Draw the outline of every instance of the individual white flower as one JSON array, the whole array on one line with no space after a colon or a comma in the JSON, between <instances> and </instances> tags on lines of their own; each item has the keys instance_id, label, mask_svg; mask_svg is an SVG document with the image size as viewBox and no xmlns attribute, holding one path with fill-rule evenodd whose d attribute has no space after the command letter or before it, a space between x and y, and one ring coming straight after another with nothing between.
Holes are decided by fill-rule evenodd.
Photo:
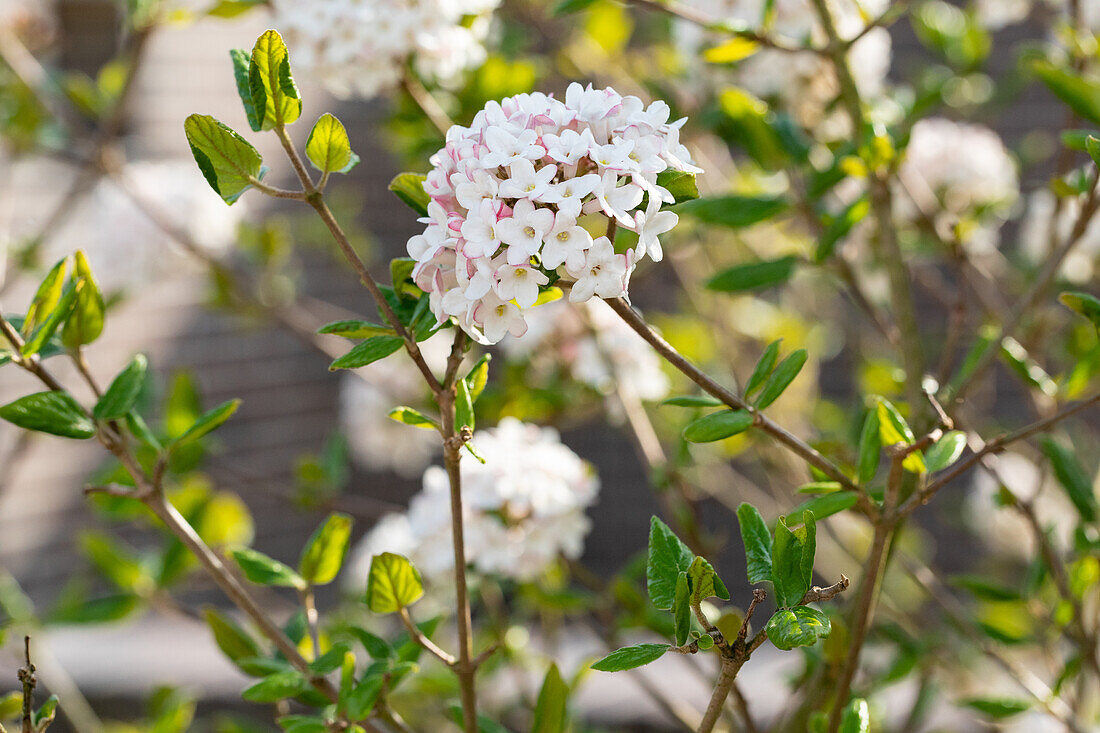
<instances>
[{"instance_id":1,"label":"individual white flower","mask_svg":"<svg viewBox=\"0 0 1100 733\"><path fill-rule=\"evenodd\" d=\"M474 338L484 344L525 332L524 313L537 302L540 289L559 279L571 288L571 299L623 297L636 262L647 253L659 260L663 253L658 237L675 226L677 215L659 210L674 197L656 181L665 170L700 173L678 135L684 119L669 123L669 105L656 101L647 107L636 97L619 95L616 91L570 84L563 101L541 93L523 94L486 104L467 127L453 126L446 134L446 145L434 155L423 187L431 199L425 231L409 240L408 251L417 262L412 273L417 284L430 295L430 307L440 324L453 317ZM590 232L609 225L598 217L613 219L619 227L639 234L639 248L617 253L607 237L594 243ZM638 209L648 193L648 210Z\"/></svg>"},{"instance_id":2,"label":"individual white flower","mask_svg":"<svg viewBox=\"0 0 1100 733\"><path fill-rule=\"evenodd\" d=\"M477 572L525 580L535 578L560 556L576 559L583 552L583 541L591 526L584 512L594 501L600 485L590 466L562 444L556 431L527 424L505 417L496 428L475 433L472 441L485 460L484 464L467 457L460 465L464 502L463 520L467 560ZM407 513L383 518L356 549L357 558L390 551L406 555L431 584L449 584L453 563L448 477L443 469L434 465L424 472L422 491L411 499Z\"/></svg>"},{"instance_id":3,"label":"individual white flower","mask_svg":"<svg viewBox=\"0 0 1100 733\"><path fill-rule=\"evenodd\" d=\"M274 23L286 40L296 69L317 76L336 96L370 98L399 84L410 61L419 73L446 84L453 82L462 71L479 65L487 56L482 44L489 31L489 15L499 4L499 0L389 0L385 2L364 2L359 0L273 0Z\"/></svg>"},{"instance_id":4,"label":"individual white flower","mask_svg":"<svg viewBox=\"0 0 1100 733\"><path fill-rule=\"evenodd\" d=\"M627 290L627 280L630 267L630 254L616 254L607 237L598 237L586 251L583 266L576 271L571 273L577 278L570 291L570 302L583 302L595 295L601 298L614 298L625 294Z\"/></svg>"}]
</instances>

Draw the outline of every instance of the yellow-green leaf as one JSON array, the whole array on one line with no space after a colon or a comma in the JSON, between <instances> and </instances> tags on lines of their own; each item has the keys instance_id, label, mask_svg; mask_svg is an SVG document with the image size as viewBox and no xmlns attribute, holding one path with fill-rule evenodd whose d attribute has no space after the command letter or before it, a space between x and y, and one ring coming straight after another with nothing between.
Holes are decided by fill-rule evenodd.
<instances>
[{"instance_id":1,"label":"yellow-green leaf","mask_svg":"<svg viewBox=\"0 0 1100 733\"><path fill-rule=\"evenodd\" d=\"M352 152L348 135L344 126L335 116L325 112L317 121L311 131L306 146L306 154L316 168L324 173L346 173L359 162L359 156Z\"/></svg>"},{"instance_id":2,"label":"yellow-green leaf","mask_svg":"<svg viewBox=\"0 0 1100 733\"><path fill-rule=\"evenodd\" d=\"M423 596L424 592L421 576L406 557L392 553L383 553L373 557L369 573L366 600L368 607L376 613L393 613L412 604Z\"/></svg>"},{"instance_id":3,"label":"yellow-green leaf","mask_svg":"<svg viewBox=\"0 0 1100 733\"><path fill-rule=\"evenodd\" d=\"M291 124L300 116L302 105L300 96L291 74L287 48L280 34L274 30L268 30L257 40L251 55L249 70L249 87L255 111L261 122L261 129L269 130L281 125Z\"/></svg>"}]
</instances>

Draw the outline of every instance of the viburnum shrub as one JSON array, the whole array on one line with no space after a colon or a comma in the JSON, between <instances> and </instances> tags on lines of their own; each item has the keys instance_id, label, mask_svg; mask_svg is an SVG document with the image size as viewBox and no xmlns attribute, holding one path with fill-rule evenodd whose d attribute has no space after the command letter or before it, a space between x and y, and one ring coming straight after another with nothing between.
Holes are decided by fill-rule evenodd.
<instances>
[{"instance_id":1,"label":"viburnum shrub","mask_svg":"<svg viewBox=\"0 0 1100 733\"><path fill-rule=\"evenodd\" d=\"M251 681L241 696L289 732L442 730L553 733L607 729L575 695L593 670L636 685L662 719L642 721L629 691L628 721L682 729L840 732L997 729L1090 731L1100 723L1100 509L1096 494L1100 300L1096 296L1100 163L1097 19L1089 3L861 4L855 0L751 2L563 0L548 18L532 2L499 11L499 38L487 30L496 2L271 2L276 29L229 55L248 128L277 139L294 177L289 189L273 182L259 150L233 127L202 113L182 121L198 172L128 162L118 139L149 37L182 13L154 0L130 3L123 79L67 77L59 90L39 73L35 52L51 30L31 9L0 10L0 152L20 162L46 152L75 166L75 184L54 216L20 234L9 275L38 274L25 310L0 313L0 367L41 385L0 407L0 418L29 432L100 443L108 460L83 490L103 521L141 525L140 548L102 529L80 535L79 550L112 591L102 596L75 582L45 614L8 573L0 574L1 641L19 648L18 689L0 700L0 719L42 733L60 714L78 730L103 730L97 711L56 667L36 673L31 637L52 624L112 621L153 609L202 616L219 650ZM326 512L295 561L257 551L249 508L202 471L212 434L235 415L239 399L207 408L192 377L176 372L163 390L143 353L101 381L89 358L118 301L187 261L210 275L212 306L277 323L326 355L342 377L338 427L319 450L297 455L293 506ZM423 227L377 281L334 182L361 163L343 123L324 112L297 144L290 131L303 110L290 52L315 81L344 96L393 95L386 126L393 149L426 173L400 173L389 186ZM1021 51L1021 67L1070 109L1052 161L1040 133L1011 150L979 115L998 98L984 69L998 28L1032 17L1052 32ZM586 566L585 540L595 531L612 538L636 514L600 486L598 446L571 446L570 427L594 420L628 434L648 479L629 490L660 509L648 522L648 544L610 578ZM298 293L295 237L321 222L335 256L364 286L366 312L316 323L316 301ZM902 85L890 82L890 26L905 17L936 62ZM422 481L406 510L351 491L351 464ZM187 692L167 686L151 695L142 729L184 731L197 712ZM237 610L190 608L186 589L203 573ZM287 220L251 217L239 201L260 193L286 204ZM0 481L30 443L0 433ZM222 0L205 11L215 17L263 11L251 0ZM548 54L570 78L543 78L528 54ZM66 105L96 121L86 146L71 125ZM1049 165L1042 188L1022 193L1027 165ZM252 729L226 715L209 721L220 732ZM771 672L753 656L783 654L783 674ZM371 527L359 534L353 513L366 505ZM62 694L35 701L38 684Z\"/></svg>"}]
</instances>

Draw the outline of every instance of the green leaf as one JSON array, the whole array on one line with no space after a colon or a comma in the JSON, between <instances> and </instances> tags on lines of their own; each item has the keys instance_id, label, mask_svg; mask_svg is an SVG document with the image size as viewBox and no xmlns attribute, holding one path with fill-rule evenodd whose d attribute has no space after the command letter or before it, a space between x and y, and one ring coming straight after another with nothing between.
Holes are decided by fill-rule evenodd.
<instances>
[{"instance_id":1,"label":"green leaf","mask_svg":"<svg viewBox=\"0 0 1100 733\"><path fill-rule=\"evenodd\" d=\"M257 109L253 101L249 84L250 53L245 49L233 49L229 52L231 58L237 90L243 105L250 128L256 132L261 131L263 122L261 113Z\"/></svg>"},{"instance_id":2,"label":"green leaf","mask_svg":"<svg viewBox=\"0 0 1100 733\"><path fill-rule=\"evenodd\" d=\"M390 183L388 187L396 196L421 216L427 216L427 208L430 198L424 188L425 175L405 172L397 175Z\"/></svg>"},{"instance_id":3,"label":"green leaf","mask_svg":"<svg viewBox=\"0 0 1100 733\"><path fill-rule=\"evenodd\" d=\"M22 693L18 691L12 691L0 698L0 720L14 720L20 715L22 708Z\"/></svg>"},{"instance_id":4,"label":"green leaf","mask_svg":"<svg viewBox=\"0 0 1100 733\"><path fill-rule=\"evenodd\" d=\"M593 670L609 672L623 671L646 665L662 657L669 649L669 644L645 643L618 649L592 665Z\"/></svg>"},{"instance_id":5,"label":"green leaf","mask_svg":"<svg viewBox=\"0 0 1100 733\"><path fill-rule=\"evenodd\" d=\"M1091 322L1100 334L1100 299L1087 293L1081 292L1062 292L1059 299L1065 306L1086 318Z\"/></svg>"},{"instance_id":6,"label":"green leaf","mask_svg":"<svg viewBox=\"0 0 1100 733\"><path fill-rule=\"evenodd\" d=\"M470 395L469 388L464 378L456 383L455 412L455 424L456 428L460 429L464 427L468 427L472 430L475 426L475 418L472 400Z\"/></svg>"},{"instance_id":7,"label":"green leaf","mask_svg":"<svg viewBox=\"0 0 1100 733\"><path fill-rule=\"evenodd\" d=\"M329 368L331 372L340 369L352 369L361 367L386 357L398 351L403 345L402 338L395 336L373 336L358 344L345 355L333 361Z\"/></svg>"},{"instance_id":8,"label":"green leaf","mask_svg":"<svg viewBox=\"0 0 1100 733\"><path fill-rule=\"evenodd\" d=\"M562 15L579 12L586 9L598 0L560 0L552 11L552 15L556 17Z\"/></svg>"},{"instance_id":9,"label":"green leaf","mask_svg":"<svg viewBox=\"0 0 1100 733\"><path fill-rule=\"evenodd\" d=\"M712 442L733 436L749 429L754 424L754 416L746 410L724 410L719 412L709 414L688 424L682 432L683 438L689 442L696 443Z\"/></svg>"},{"instance_id":10,"label":"green leaf","mask_svg":"<svg viewBox=\"0 0 1100 733\"><path fill-rule=\"evenodd\" d=\"M390 644L380 637L359 627L352 627L351 631L358 639L372 659L376 661L380 661L392 658L394 655L394 651Z\"/></svg>"},{"instance_id":11,"label":"green leaf","mask_svg":"<svg viewBox=\"0 0 1100 733\"><path fill-rule=\"evenodd\" d=\"M33 331L44 323L57 306L63 292L68 265L68 258L66 257L56 263L47 274L38 288L25 316L21 330L24 337L28 337Z\"/></svg>"},{"instance_id":12,"label":"green leaf","mask_svg":"<svg viewBox=\"0 0 1100 733\"><path fill-rule=\"evenodd\" d=\"M721 406L723 403L719 400L708 395L686 395L669 398L659 404L663 405L692 408L711 407Z\"/></svg>"},{"instance_id":13,"label":"green leaf","mask_svg":"<svg viewBox=\"0 0 1100 733\"><path fill-rule=\"evenodd\" d=\"M309 667L314 674L321 675L326 675L341 667L345 659L345 655L349 653L351 645L346 642L338 642L331 647L328 651L310 663Z\"/></svg>"},{"instance_id":14,"label":"green leaf","mask_svg":"<svg viewBox=\"0 0 1100 733\"><path fill-rule=\"evenodd\" d=\"M94 342L102 334L105 317L105 306L103 296L95 279L83 251L79 250L75 253L73 279L81 283L71 313L65 322L62 332L62 342L68 349L74 349Z\"/></svg>"},{"instance_id":15,"label":"green leaf","mask_svg":"<svg viewBox=\"0 0 1100 733\"><path fill-rule=\"evenodd\" d=\"M855 491L847 490L842 490L815 497L799 505L790 512L789 516L796 517L803 516L804 512L810 511L816 520L820 520L851 508L857 503L858 495Z\"/></svg>"},{"instance_id":16,"label":"green leaf","mask_svg":"<svg viewBox=\"0 0 1100 733\"><path fill-rule=\"evenodd\" d=\"M1085 148L1090 157L1096 165L1100 166L1100 140L1094 136L1090 135L1086 139L1085 144Z\"/></svg>"},{"instance_id":17,"label":"green leaf","mask_svg":"<svg viewBox=\"0 0 1100 733\"><path fill-rule=\"evenodd\" d=\"M674 203L678 204L699 198L695 174L670 169L666 169L657 175L657 184L667 190L675 199Z\"/></svg>"},{"instance_id":18,"label":"green leaf","mask_svg":"<svg viewBox=\"0 0 1100 733\"><path fill-rule=\"evenodd\" d=\"M532 729L532 733L564 733L567 724L566 705L570 689L563 679L556 664L552 663L546 674L537 699Z\"/></svg>"},{"instance_id":19,"label":"green leaf","mask_svg":"<svg viewBox=\"0 0 1100 733\"><path fill-rule=\"evenodd\" d=\"M59 699L57 695L50 695L38 710L32 713L32 724L36 733L42 733L54 720L59 703Z\"/></svg>"},{"instance_id":20,"label":"green leaf","mask_svg":"<svg viewBox=\"0 0 1100 733\"><path fill-rule=\"evenodd\" d=\"M359 161L359 156L352 152L348 135L344 126L336 117L328 113L324 113L315 124L306 143L306 154L317 169L326 173L348 173Z\"/></svg>"},{"instance_id":21,"label":"green leaf","mask_svg":"<svg viewBox=\"0 0 1100 733\"><path fill-rule=\"evenodd\" d=\"M471 402L475 403L478 398L484 390L488 380L489 366L491 359L491 355L487 353L480 358L479 360L464 378L470 396Z\"/></svg>"},{"instance_id":22,"label":"green leaf","mask_svg":"<svg viewBox=\"0 0 1100 733\"><path fill-rule=\"evenodd\" d=\"M247 701L262 703L273 703L297 696L308 688L308 683L301 673L296 670L289 670L270 675L242 692L242 697Z\"/></svg>"},{"instance_id":23,"label":"green leaf","mask_svg":"<svg viewBox=\"0 0 1100 733\"><path fill-rule=\"evenodd\" d=\"M335 335L351 339L364 339L380 335L395 336L395 331L390 327L361 320L342 320L327 324L318 330L319 334Z\"/></svg>"},{"instance_id":24,"label":"green leaf","mask_svg":"<svg viewBox=\"0 0 1100 733\"><path fill-rule=\"evenodd\" d=\"M671 610L674 601L676 585L679 574L689 569L694 557L691 551L663 521L653 515L651 522L646 573L648 593L655 607L662 610Z\"/></svg>"},{"instance_id":25,"label":"green leaf","mask_svg":"<svg viewBox=\"0 0 1100 733\"><path fill-rule=\"evenodd\" d=\"M680 646L686 643L691 627L691 591L689 585L688 577L686 572L680 572L676 580L672 610L674 621L674 636L676 645Z\"/></svg>"},{"instance_id":26,"label":"green leaf","mask_svg":"<svg viewBox=\"0 0 1100 733\"><path fill-rule=\"evenodd\" d=\"M234 203L251 184L251 178L259 179L262 174L262 158L258 151L238 134L211 116L192 114L185 121L185 134L199 168L210 185L228 204Z\"/></svg>"},{"instance_id":27,"label":"green leaf","mask_svg":"<svg viewBox=\"0 0 1100 733\"><path fill-rule=\"evenodd\" d=\"M255 640L237 624L231 619L212 607L208 607L203 610L203 614L214 636L215 642L224 654L235 663L242 659L252 658L261 656L262 650Z\"/></svg>"},{"instance_id":28,"label":"green leaf","mask_svg":"<svg viewBox=\"0 0 1100 733\"><path fill-rule=\"evenodd\" d=\"M1032 69L1053 93L1079 115L1094 124L1100 125L1100 86L1073 71L1057 67L1049 61L1038 59L1032 62Z\"/></svg>"},{"instance_id":29,"label":"green leaf","mask_svg":"<svg viewBox=\"0 0 1100 733\"><path fill-rule=\"evenodd\" d=\"M122 619L139 607L140 599L131 593L121 593L77 602L71 605L66 605L51 615L51 621L60 624L98 624Z\"/></svg>"},{"instance_id":30,"label":"green leaf","mask_svg":"<svg viewBox=\"0 0 1100 733\"><path fill-rule=\"evenodd\" d=\"M816 528L812 513L807 512L803 516L805 522L804 526L791 530L782 516L777 522L772 550L772 579L774 586L777 606L784 607L796 606L811 587L813 559L816 548Z\"/></svg>"},{"instance_id":31,"label":"green leaf","mask_svg":"<svg viewBox=\"0 0 1100 733\"><path fill-rule=\"evenodd\" d=\"M390 418L402 423L419 428L433 430L431 429L439 430L439 424L434 420L424 415L418 411L412 408L404 406L399 406L387 414Z\"/></svg>"},{"instance_id":32,"label":"green leaf","mask_svg":"<svg viewBox=\"0 0 1100 733\"><path fill-rule=\"evenodd\" d=\"M381 674L365 676L348 696L345 705L348 717L354 720L364 720L370 713L376 704L386 678Z\"/></svg>"},{"instance_id":33,"label":"green leaf","mask_svg":"<svg viewBox=\"0 0 1100 733\"><path fill-rule=\"evenodd\" d=\"M72 396L63 391L50 391L31 394L18 399L0 408L0 418L26 429L74 439L89 439L96 435L96 426Z\"/></svg>"},{"instance_id":34,"label":"green leaf","mask_svg":"<svg viewBox=\"0 0 1100 733\"><path fill-rule=\"evenodd\" d=\"M1004 586L984 576L978 575L964 575L952 575L947 582L951 585L966 590L981 600L992 601L1022 601L1020 593Z\"/></svg>"},{"instance_id":35,"label":"green leaf","mask_svg":"<svg viewBox=\"0 0 1100 733\"><path fill-rule=\"evenodd\" d=\"M887 400L879 397L877 409L881 443L886 446L905 445L912 445L915 440L913 432L897 408ZM920 451L914 451L904 459L903 466L908 470L914 473L925 473L926 467Z\"/></svg>"},{"instance_id":36,"label":"green leaf","mask_svg":"<svg viewBox=\"0 0 1100 733\"><path fill-rule=\"evenodd\" d=\"M96 420L109 421L123 418L133 407L144 385L148 365L145 355L139 354L134 357L123 371L117 375L93 409L93 416Z\"/></svg>"},{"instance_id":37,"label":"green leaf","mask_svg":"<svg viewBox=\"0 0 1100 733\"><path fill-rule=\"evenodd\" d=\"M59 300L41 325L37 327L26 341L22 349L23 356L30 356L38 353L43 349L59 328L70 316L76 303L77 297L83 288L83 282L77 281L66 285Z\"/></svg>"},{"instance_id":38,"label":"green leaf","mask_svg":"<svg viewBox=\"0 0 1100 733\"><path fill-rule=\"evenodd\" d=\"M678 205L676 209L679 213L692 217L704 223L737 228L746 227L774 217L787 210L791 203L784 198L763 196L757 197L732 195L723 197L709 198L701 198Z\"/></svg>"},{"instance_id":39,"label":"green leaf","mask_svg":"<svg viewBox=\"0 0 1100 733\"><path fill-rule=\"evenodd\" d=\"M721 272L708 281L706 287L721 292L734 293L760 289L774 286L789 280L797 263L797 258L790 256L778 259L745 264L732 267Z\"/></svg>"},{"instance_id":40,"label":"green leaf","mask_svg":"<svg viewBox=\"0 0 1100 733\"><path fill-rule=\"evenodd\" d=\"M122 591L135 594L140 590L148 590L151 583L148 575L143 566L141 558L131 549L108 535L96 532L85 532L80 537L80 545L83 552L101 574Z\"/></svg>"},{"instance_id":41,"label":"green leaf","mask_svg":"<svg viewBox=\"0 0 1100 733\"><path fill-rule=\"evenodd\" d=\"M870 716L867 701L861 698L855 698L847 705L842 716L838 733L870 733Z\"/></svg>"},{"instance_id":42,"label":"green leaf","mask_svg":"<svg viewBox=\"0 0 1100 733\"><path fill-rule=\"evenodd\" d=\"M760 47L758 42L741 36L735 36L715 46L711 47L703 51L703 58L707 63L722 64L732 64L747 58L755 53Z\"/></svg>"},{"instance_id":43,"label":"green leaf","mask_svg":"<svg viewBox=\"0 0 1100 733\"><path fill-rule=\"evenodd\" d=\"M789 650L798 647L812 646L820 639L828 636L831 630L831 625L827 616L821 612L808 606L797 606L790 608L777 610L767 623L765 629L774 646L782 650Z\"/></svg>"},{"instance_id":44,"label":"green leaf","mask_svg":"<svg viewBox=\"0 0 1100 733\"><path fill-rule=\"evenodd\" d=\"M940 471L956 462L966 448L966 434L960 431L950 431L942 436L936 443L925 451L925 462L928 472Z\"/></svg>"},{"instance_id":45,"label":"green leaf","mask_svg":"<svg viewBox=\"0 0 1100 733\"><path fill-rule=\"evenodd\" d=\"M293 123L301 114L302 102L291 74L287 47L276 30L268 30L259 37L252 51L249 69L249 85L252 101L263 130L271 130L278 126Z\"/></svg>"},{"instance_id":46,"label":"green leaf","mask_svg":"<svg viewBox=\"0 0 1100 733\"><path fill-rule=\"evenodd\" d=\"M254 549L245 547L231 548L229 553L239 565L247 579L256 584L266 586L289 587L303 590L307 587L307 583L301 576L288 566Z\"/></svg>"},{"instance_id":47,"label":"green leaf","mask_svg":"<svg viewBox=\"0 0 1100 733\"><path fill-rule=\"evenodd\" d=\"M1050 461L1057 479L1081 516L1088 524L1097 520L1097 502L1091 480L1079 462L1071 448L1047 435L1043 440L1041 446L1043 452Z\"/></svg>"},{"instance_id":48,"label":"green leaf","mask_svg":"<svg viewBox=\"0 0 1100 733\"><path fill-rule=\"evenodd\" d=\"M865 218L870 213L871 205L868 197L861 197L853 202L842 212L829 222L819 239L813 256L814 262L821 263L830 258L835 250L836 244L851 231L854 226Z\"/></svg>"},{"instance_id":49,"label":"green leaf","mask_svg":"<svg viewBox=\"0 0 1100 733\"><path fill-rule=\"evenodd\" d=\"M767 525L756 508L748 503L743 503L738 507L737 515L746 556L748 583L755 584L772 580L772 537Z\"/></svg>"},{"instance_id":50,"label":"green leaf","mask_svg":"<svg viewBox=\"0 0 1100 733\"><path fill-rule=\"evenodd\" d=\"M807 353L803 348L793 352L783 359L767 379L756 401L756 406L761 409L768 407L783 393L800 372L807 359Z\"/></svg>"},{"instance_id":51,"label":"green leaf","mask_svg":"<svg viewBox=\"0 0 1100 733\"><path fill-rule=\"evenodd\" d=\"M279 725L285 733L327 733L329 727L324 717L311 715L287 715L276 719Z\"/></svg>"},{"instance_id":52,"label":"green leaf","mask_svg":"<svg viewBox=\"0 0 1100 733\"><path fill-rule=\"evenodd\" d=\"M316 529L306 544L299 563L299 573L310 585L324 585L333 581L339 572L347 555L350 544L352 521L350 516L338 512L329 515L323 524Z\"/></svg>"},{"instance_id":53,"label":"green leaf","mask_svg":"<svg viewBox=\"0 0 1100 733\"><path fill-rule=\"evenodd\" d=\"M215 430L225 423L236 411L241 403L241 399L234 399L223 403L201 415L187 430L169 445L171 450L195 441Z\"/></svg>"},{"instance_id":54,"label":"green leaf","mask_svg":"<svg viewBox=\"0 0 1100 733\"><path fill-rule=\"evenodd\" d=\"M869 483L875 476L879 464L882 444L878 413L877 408L868 411L861 431L858 460L858 476L861 486Z\"/></svg>"},{"instance_id":55,"label":"green leaf","mask_svg":"<svg viewBox=\"0 0 1100 733\"><path fill-rule=\"evenodd\" d=\"M1031 708L1031 703L1025 700L1010 698L984 698L976 697L961 701L962 704L975 710L991 718L999 720L1008 718L1024 712Z\"/></svg>"},{"instance_id":56,"label":"green leaf","mask_svg":"<svg viewBox=\"0 0 1100 733\"><path fill-rule=\"evenodd\" d=\"M758 361L744 389L744 395L747 399L758 389L764 385L766 379L770 376L774 369L777 361L781 339L768 344Z\"/></svg>"},{"instance_id":57,"label":"green leaf","mask_svg":"<svg viewBox=\"0 0 1100 733\"><path fill-rule=\"evenodd\" d=\"M717 597L728 602L730 598L728 591L711 564L704 557L696 556L693 561L687 573L690 582L691 594L691 603L696 604L710 597Z\"/></svg>"},{"instance_id":58,"label":"green leaf","mask_svg":"<svg viewBox=\"0 0 1100 733\"><path fill-rule=\"evenodd\" d=\"M383 553L373 557L369 573L366 600L368 607L376 613L393 613L412 604L423 596L424 592L421 576L406 557L392 553Z\"/></svg>"}]
</instances>

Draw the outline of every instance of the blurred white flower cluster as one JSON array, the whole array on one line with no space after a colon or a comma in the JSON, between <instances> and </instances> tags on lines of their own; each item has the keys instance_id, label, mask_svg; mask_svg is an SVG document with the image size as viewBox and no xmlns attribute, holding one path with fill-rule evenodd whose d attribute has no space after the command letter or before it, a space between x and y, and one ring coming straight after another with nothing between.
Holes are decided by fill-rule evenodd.
<instances>
[{"instance_id":1,"label":"blurred white flower cluster","mask_svg":"<svg viewBox=\"0 0 1100 733\"><path fill-rule=\"evenodd\" d=\"M461 473L467 560L478 572L522 580L533 579L561 555L578 559L591 524L584 510L596 500L599 482L592 468L562 443L556 430L525 424L513 418L503 418L496 428L474 433L472 443L487 462L483 464L467 455L461 463ZM453 556L448 478L442 467L434 466L425 471L422 491L411 499L407 513L390 515L379 521L356 550L358 567L367 567L371 556L385 551L406 555L430 583L449 584L454 560Z\"/></svg>"},{"instance_id":2,"label":"blurred white flower cluster","mask_svg":"<svg viewBox=\"0 0 1100 733\"><path fill-rule=\"evenodd\" d=\"M563 102L544 93L523 94L487 104L468 128L455 126L448 132L446 146L430 159L433 167L423 186L431 198L425 232L408 240L408 253L418 261L412 275L419 286L431 295L431 307L440 324L454 316L463 329L481 343L497 343L508 333L518 337L526 331L525 311L534 305L551 274L571 283L570 301L581 302L593 297L612 298L624 295L635 263L648 253L655 261L663 257L659 236L676 226L677 215L660 209L674 197L656 181L664 170L700 172L679 140L679 130L685 120L669 123L670 107L659 100L646 107L639 98L572 83ZM637 246L618 254L607 236L594 237L583 225L585 214L595 214L600 227L614 225L638 233ZM648 193L648 206L640 208Z\"/></svg>"},{"instance_id":3,"label":"blurred white flower cluster","mask_svg":"<svg viewBox=\"0 0 1100 733\"><path fill-rule=\"evenodd\" d=\"M943 237L953 238L957 224L963 221L974 224L956 232L974 253L992 251L999 243L999 229L1019 197L1019 182L1016 164L996 132L981 125L956 122L941 118L926 118L915 123L898 175L903 192L895 198L897 215L904 221L914 221L927 213Z\"/></svg>"},{"instance_id":4,"label":"blurred white flower cluster","mask_svg":"<svg viewBox=\"0 0 1100 733\"><path fill-rule=\"evenodd\" d=\"M158 227L113 180L102 178L68 215L60 227L52 233L45 251L45 258L51 263L78 249L84 250L93 271L105 291L140 287L176 273L193 260L180 249L175 239ZM168 162L141 162L128 165L123 173L143 198L171 217L173 224L212 254L223 252L235 242L238 227L247 209L239 202L230 208L209 192L209 187L193 163L172 161Z\"/></svg>"},{"instance_id":5,"label":"blurred white flower cluster","mask_svg":"<svg viewBox=\"0 0 1100 733\"><path fill-rule=\"evenodd\" d=\"M1078 199L1066 198L1059 201L1053 192L1045 188L1036 191L1029 196L1027 215L1021 226L1020 237L1023 253L1032 263L1041 263L1059 246L1071 236L1081 211L1081 204ZM1060 276L1073 283L1082 284L1091 282L1097 275L1097 263L1100 259L1100 218L1093 217L1077 243L1072 247L1061 267Z\"/></svg>"},{"instance_id":6,"label":"blurred white flower cluster","mask_svg":"<svg viewBox=\"0 0 1100 733\"><path fill-rule=\"evenodd\" d=\"M737 64L734 77L738 85L756 96L776 103L804 127L816 128L823 123L829 126L821 132L831 134L845 134L846 118L838 111L830 114L829 109L839 92L839 85L831 61L821 54L762 48ZM716 21L740 24L793 41L822 45L828 41L809 0L691 0L690 5ZM890 68L892 47L889 32L883 28L874 28L864 34L849 50L849 61L856 84L864 98L873 99L882 95ZM852 38L864 31L870 18L886 10L889 0L829 0L829 7L841 39ZM680 20L674 30L679 47L689 59L699 58L700 48L708 34L696 25Z\"/></svg>"},{"instance_id":7,"label":"blurred white flower cluster","mask_svg":"<svg viewBox=\"0 0 1100 733\"><path fill-rule=\"evenodd\" d=\"M534 374L564 365L572 378L602 393L610 393L617 386L642 400L653 401L664 399L668 394L671 383L661 367L661 360L649 345L628 326L602 301L595 299L587 302L578 309L560 300L534 309L528 317L530 328L526 338L506 341L503 346L507 359L529 361Z\"/></svg>"},{"instance_id":8,"label":"blurred white flower cluster","mask_svg":"<svg viewBox=\"0 0 1100 733\"><path fill-rule=\"evenodd\" d=\"M441 82L453 80L461 71L481 64L486 58L483 42L488 33L491 13L501 0L308 0L274 0L275 23L290 49L295 67L316 76L334 94L341 97L369 98L398 85L410 60L419 73Z\"/></svg>"},{"instance_id":9,"label":"blurred white flower cluster","mask_svg":"<svg viewBox=\"0 0 1100 733\"><path fill-rule=\"evenodd\" d=\"M1061 13L1065 19L1069 20L1070 0L974 0L972 7L976 18L981 25L994 31L1025 21L1036 7L1040 7ZM1082 0L1076 5L1079 9L1081 25L1086 29L1096 32L1100 29L1100 4L1092 0Z\"/></svg>"},{"instance_id":10,"label":"blurred white flower cluster","mask_svg":"<svg viewBox=\"0 0 1100 733\"><path fill-rule=\"evenodd\" d=\"M383 359L347 374L341 382L340 401L340 422L353 457L364 470L373 471L389 470L405 478L415 478L428 466L441 444L437 431L413 429L388 417L390 411L400 405L416 406L424 400L426 388L422 377L404 361L397 359ZM428 365L438 373L442 372L451 347L449 334L443 331L420 343L419 347Z\"/></svg>"}]
</instances>

